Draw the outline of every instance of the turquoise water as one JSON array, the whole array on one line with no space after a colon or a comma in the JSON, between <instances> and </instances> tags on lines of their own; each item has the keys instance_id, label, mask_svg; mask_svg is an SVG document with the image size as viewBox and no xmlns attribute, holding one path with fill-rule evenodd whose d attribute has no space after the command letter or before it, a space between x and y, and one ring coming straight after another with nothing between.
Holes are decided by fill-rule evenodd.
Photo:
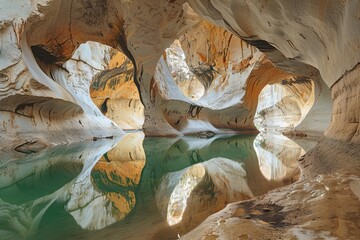
<instances>
[{"instance_id":1,"label":"turquoise water","mask_svg":"<svg viewBox=\"0 0 360 240\"><path fill-rule=\"evenodd\" d=\"M15 152L3 153L0 158L0 239L176 239L190 231L198 225L208 216L222 209L229 203L253 198L274 189L291 183L297 180L300 174L296 160L305 153L304 149L292 140L280 135L221 135L208 139L192 137L172 138L145 138L141 132L126 134L122 139L106 140L53 147L37 153L26 154Z\"/></svg>"}]
</instances>

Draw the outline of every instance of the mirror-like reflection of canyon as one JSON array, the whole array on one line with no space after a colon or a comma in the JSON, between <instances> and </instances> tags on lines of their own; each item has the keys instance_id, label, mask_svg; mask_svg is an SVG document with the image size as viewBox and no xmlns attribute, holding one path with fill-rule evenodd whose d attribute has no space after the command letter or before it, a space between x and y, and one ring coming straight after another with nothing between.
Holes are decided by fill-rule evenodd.
<instances>
[{"instance_id":1,"label":"mirror-like reflection of canyon","mask_svg":"<svg viewBox=\"0 0 360 240\"><path fill-rule=\"evenodd\" d=\"M133 132L127 134L121 139L95 141L50 148L37 153L26 154L16 152L2 153L0 163L0 239L171 239L176 239L194 228L210 215L222 209L229 203L249 199L293 182L301 175L296 161L306 152L301 146L284 136L264 133L257 135L217 135L211 138L186 137L170 138L144 138L143 132Z\"/></svg>"}]
</instances>

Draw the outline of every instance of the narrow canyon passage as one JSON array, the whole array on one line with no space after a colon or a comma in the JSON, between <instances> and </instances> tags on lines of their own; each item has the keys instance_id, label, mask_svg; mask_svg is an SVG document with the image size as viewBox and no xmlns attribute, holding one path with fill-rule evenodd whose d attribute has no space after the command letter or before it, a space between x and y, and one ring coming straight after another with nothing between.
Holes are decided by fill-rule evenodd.
<instances>
[{"instance_id":1,"label":"narrow canyon passage","mask_svg":"<svg viewBox=\"0 0 360 240\"><path fill-rule=\"evenodd\" d=\"M360 86L360 1L265 0L61 0L14 0L0 2L0 239L266 239L358 239L360 235Z\"/></svg>"}]
</instances>

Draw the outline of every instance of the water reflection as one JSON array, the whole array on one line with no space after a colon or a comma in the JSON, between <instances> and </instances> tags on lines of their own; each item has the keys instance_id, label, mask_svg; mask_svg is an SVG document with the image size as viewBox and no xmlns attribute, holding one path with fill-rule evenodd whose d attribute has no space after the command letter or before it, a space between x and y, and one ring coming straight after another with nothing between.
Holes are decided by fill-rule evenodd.
<instances>
[{"instance_id":1,"label":"water reflection","mask_svg":"<svg viewBox=\"0 0 360 240\"><path fill-rule=\"evenodd\" d=\"M16 153L6 154L0 161L0 239L17 239L28 238L39 239L60 238L73 239L81 237L88 239L174 239L194 228L211 214L224 208L228 203L252 198L265 193L272 189L294 182L300 175L296 160L305 152L300 146L282 135L234 136L216 136L210 139L202 139L194 137L168 138L144 138L143 132L128 133L115 147L116 141L100 141L64 146L60 146L29 155Z\"/></svg>"},{"instance_id":2,"label":"water reflection","mask_svg":"<svg viewBox=\"0 0 360 240\"><path fill-rule=\"evenodd\" d=\"M66 211L70 213L76 221L83 229L92 230L98 230L123 219L132 211L136 203L135 192L140 180L141 172L145 164L145 155L142 147L143 133L137 134L128 134L110 151L104 154L95 166L76 180L70 190L71 197L65 207Z\"/></svg>"},{"instance_id":3,"label":"water reflection","mask_svg":"<svg viewBox=\"0 0 360 240\"><path fill-rule=\"evenodd\" d=\"M103 153L105 153L115 145L117 141L113 140L103 144L103 142L91 142L50 148L41 152L27 155L14 152L4 154L0 161L0 239L26 239L37 234L39 227L44 216L50 207L57 201L65 202L73 197L70 193L70 189L74 186L74 182L77 177L85 176L94 166Z\"/></svg>"},{"instance_id":4,"label":"water reflection","mask_svg":"<svg viewBox=\"0 0 360 240\"><path fill-rule=\"evenodd\" d=\"M291 179L295 176L298 176L299 172L297 166L297 161L294 160L305 154L305 150L296 143L283 135L279 134L260 133L256 138L254 142L255 151L256 151L258 159L260 171L265 178L269 180L282 180Z\"/></svg>"},{"instance_id":5,"label":"water reflection","mask_svg":"<svg viewBox=\"0 0 360 240\"><path fill-rule=\"evenodd\" d=\"M265 193L272 189L283 186L297 180L299 176L299 170L297 166L297 160L304 152L300 146L283 136L273 136L269 142L264 141L264 135L256 136L218 136L214 138L205 140L197 138L181 138L170 145L163 139L145 139L144 144L148 161L146 170L151 172L153 182L151 184L155 193L156 204L162 215L170 225L174 225L174 231L181 234L185 233L194 228L208 216L224 208L228 203L252 198ZM269 168L274 172L278 173L271 176L263 174L263 170L268 168L271 163L275 164ZM157 149L150 147L153 141L157 141ZM273 153L266 155L261 155L265 153Z\"/></svg>"}]
</instances>

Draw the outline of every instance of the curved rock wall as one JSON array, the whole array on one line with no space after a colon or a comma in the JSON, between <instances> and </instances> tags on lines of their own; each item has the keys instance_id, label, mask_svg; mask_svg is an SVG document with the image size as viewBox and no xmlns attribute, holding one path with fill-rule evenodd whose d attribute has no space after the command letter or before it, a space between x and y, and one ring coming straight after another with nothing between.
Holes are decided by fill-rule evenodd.
<instances>
[{"instance_id":1,"label":"curved rock wall","mask_svg":"<svg viewBox=\"0 0 360 240\"><path fill-rule=\"evenodd\" d=\"M332 230L334 235L346 239L359 233L356 223L350 216L358 216L358 206L359 114L359 80L360 40L359 16L360 2L355 0L343 1L280 0L268 1L224 0L220 1L206 0L153 1L143 0L19 1L2 1L0 9L0 134L1 148L11 148L24 153L35 152L48 144L111 136L124 133L115 124L104 116L90 100L89 89L93 76L105 69L100 48L78 48L83 42L94 41L120 50L133 62L135 83L140 93L140 100L144 106L144 130L147 135L178 135L200 131L247 130L255 130L253 121L259 93L265 85L304 76L314 80L314 105L302 122L296 127L301 131L322 132L331 118L331 122L325 133L326 138L301 160L304 180L289 187L278 190L250 202L229 206L230 211L215 216L207 221L216 220L217 227L227 226L226 234L234 234L239 227L228 228L236 216L252 237L259 238L270 235L303 238L317 230ZM184 96L175 83L173 73L163 54L165 49L178 38L184 50L187 65L204 87L206 93L196 102ZM248 215L254 210L265 210L258 217ZM255 219L266 221L260 232ZM231 219L221 226L219 216ZM355 206L345 212L341 211L344 205ZM199 229L207 229L213 225L202 225ZM322 237L332 237L326 232L321 232ZM82 54L74 53L77 48Z\"/></svg>"},{"instance_id":2,"label":"curved rock wall","mask_svg":"<svg viewBox=\"0 0 360 240\"><path fill-rule=\"evenodd\" d=\"M360 131L359 118L360 111L359 106L360 106L359 102L360 90L358 82L359 82L359 78L360 68L358 63L355 68L345 73L343 77L337 82L332 86L332 98L334 102L333 112L332 117L332 121L330 126L325 133L326 136L338 139L345 141L355 142L359 142Z\"/></svg>"},{"instance_id":3,"label":"curved rock wall","mask_svg":"<svg viewBox=\"0 0 360 240\"><path fill-rule=\"evenodd\" d=\"M173 74L173 67L166 64L171 55L167 50L165 60L161 57L155 72L150 99L155 110L145 112L149 116L167 122L176 132L171 134L185 134L206 131L220 132L229 129L233 131L256 131L253 121L260 91L268 84L284 81L291 81L295 76L275 69L267 58L253 47L246 43L229 32L204 21L200 22L186 32L180 39L186 58L186 64L182 62L182 65L187 66L202 84L206 92L199 100L185 98L174 83ZM145 121L144 129L147 135L166 135L171 133L166 129L160 129L156 127L154 121ZM298 80L299 85L304 84Z\"/></svg>"},{"instance_id":4,"label":"curved rock wall","mask_svg":"<svg viewBox=\"0 0 360 240\"><path fill-rule=\"evenodd\" d=\"M323 122L331 117L331 122L325 133L325 138L315 147L299 160L302 171L302 179L289 187L282 188L250 201L229 205L226 209L211 217L183 239L190 239L205 237L217 237L230 238L234 236L259 239L266 238L274 239L281 238L334 238L355 239L359 232L356 217L349 217L359 215L359 208L353 208L359 201L357 183L358 176L359 152L358 136L359 131L358 76L358 65L360 58L360 42L359 15L360 3L356 1L270 1L239 1L231 0L219 1L204 0L200 1L189 1L194 10L211 21L225 27L256 46L267 55L274 65L284 70L309 77L315 81L315 104L298 128L309 129L313 132L324 127ZM255 213L257 209L264 211L259 216ZM269 213L263 210L269 208ZM332 113L328 110L332 107Z\"/></svg>"},{"instance_id":5,"label":"curved rock wall","mask_svg":"<svg viewBox=\"0 0 360 240\"><path fill-rule=\"evenodd\" d=\"M70 49L66 45L71 41L62 41L69 36L55 30L62 28L61 22L66 20L67 10L64 6L54 6L60 3L24 2L17 1L12 3L1 3L1 10L1 49L6 49L0 53L0 72L1 82L0 105L1 136L2 148L6 149L35 143L44 145L76 141L98 137L104 137L122 134L121 130L111 121L102 115L91 101L88 91L92 79L88 77L99 67L99 62L102 62L101 55L98 49L79 49L80 52L85 52L85 63L79 60L76 55L71 59L74 48ZM53 47L52 54L37 45L37 40L48 41L48 45ZM52 23L59 27L45 28ZM67 55L66 59L61 55ZM50 15L52 20L48 20Z\"/></svg>"},{"instance_id":6,"label":"curved rock wall","mask_svg":"<svg viewBox=\"0 0 360 240\"><path fill-rule=\"evenodd\" d=\"M181 46L180 40L175 40L170 47L166 49L163 56L165 61L168 66L172 76L176 84L184 95L190 99L196 101L200 99L204 94L205 90L204 86L189 67L186 61L186 57Z\"/></svg>"},{"instance_id":7,"label":"curved rock wall","mask_svg":"<svg viewBox=\"0 0 360 240\"><path fill-rule=\"evenodd\" d=\"M144 1L110 1L88 0L86 1L54 1L5 4L2 9L7 9L7 13L2 14L2 43L1 68L3 112L4 123L3 132L8 131L10 124L20 125L9 115L21 116L17 113L29 101L27 97L15 106L7 106L14 100L4 98L15 95L19 102L24 95L53 98L68 102L64 106L75 104L74 108L79 107L83 123L88 115L93 115L102 126L113 128L112 123L101 116L92 104L88 104L86 77L75 74L70 71L95 72L78 66L84 64L72 60L74 50L87 41L96 41L121 50L134 64L134 81L141 93L141 101L144 105L145 117L144 131L149 135L171 135L192 132L200 125L205 129L210 130L227 128L235 130L254 130L253 119L257 96L262 87L257 85L255 92L249 81L266 62L252 46L258 47L276 67L299 76L307 76L315 81L315 103L309 114L309 120L305 119L298 129L304 131L311 127L311 118L322 126L314 130L323 130L327 124L331 102L324 83L329 87L348 89L340 86L343 78L349 78L351 72L358 63L359 55L359 29L349 30L358 21L357 14L358 3L352 2L345 4L340 1L335 1L330 4L321 3L284 1L278 0L271 4L258 1L250 2L229 0L216 3L212 1L188 1L189 5L182 3L186 1L167 2L161 1L151 4ZM155 82L173 81L171 71L168 76L163 67L158 67L158 74L154 73L158 59L162 56L164 51L176 38L180 39L188 67L206 89L206 94L196 103L170 93L168 98L154 96ZM346 120L335 120L326 135L333 136L340 131L336 124L344 121L353 126L351 131L355 134L357 119L345 114ZM279 72L276 81L286 77ZM193 117L186 112L196 109ZM37 123L46 128L42 121L36 118ZM348 102L345 108L352 108L353 104ZM130 117L126 122L127 126L134 119ZM248 79L246 86L237 83L242 82ZM91 49L95 60L97 52ZM79 118L71 112L72 119ZM341 32L341 38L333 38ZM159 91L166 91L157 85ZM265 85L265 80L257 80ZM97 67L94 62L90 68ZM31 129L35 125L28 123ZM202 20L197 14L207 19ZM69 66L76 63L76 68ZM182 103L175 102L180 98ZM74 63L64 63L69 60ZM22 129L17 132L27 131Z\"/></svg>"},{"instance_id":8,"label":"curved rock wall","mask_svg":"<svg viewBox=\"0 0 360 240\"><path fill-rule=\"evenodd\" d=\"M195 9L196 13L183 1L169 2L161 1L150 4L145 1L111 1L87 0L85 1L50 1L25 5L20 15L11 10L4 20L3 29L7 31L3 42L10 50L5 51L1 76L5 84L6 96L15 94L57 98L74 104L84 111L84 117L95 115L97 120L105 127L114 128L113 123L105 119L89 100L88 93L90 75L108 78L104 71L104 59L98 59L104 50L92 48L81 50L79 56L73 53L83 42L94 41L121 50L134 65L134 78L136 86L141 93L140 100L144 107L144 130L147 135L176 135L201 131L223 131L227 129L238 131L256 131L253 121L258 95L265 85L288 79L294 75L315 77L318 65L311 66L311 59L299 60L293 56L299 49L290 38L286 43L291 47L275 47L264 40L245 34L249 27L242 24L241 19L231 20L231 14L220 13L221 8L227 9L226 6L242 7L241 3L224 2L215 6L211 4L205 9L206 1L188 3ZM141 115L142 107L137 97L117 100L98 95L93 91L94 96L98 96L97 104L104 113L125 128L139 128L142 123ZM166 49L176 38L180 40L186 59L178 57L189 69L202 85L206 93L198 100L185 98L174 82L181 78L181 74L173 74L179 70L165 61L176 59L168 52L163 54ZM270 21L255 30L265 34L264 28L272 26ZM315 36L307 29L302 35L306 38ZM272 63L284 70L293 72L289 74L274 68ZM20 6L14 4L6 7L13 10ZM256 10L242 10L245 15ZM186 95L194 96L194 90ZM270 13L274 15L273 8L269 8ZM263 56L255 47L267 55ZM125 111L120 117L119 110ZM16 79L21 72L21 80ZM126 79L132 75L124 74ZM211 19L207 16L211 10ZM207 19L201 19L197 13ZM272 36L276 41L280 37ZM194 89L199 89L198 82ZM83 57L81 51L85 52ZM169 88L173 89L168 93Z\"/></svg>"},{"instance_id":9,"label":"curved rock wall","mask_svg":"<svg viewBox=\"0 0 360 240\"><path fill-rule=\"evenodd\" d=\"M133 65L129 59L122 53L114 49L109 48L107 55L109 59L106 65L106 68L93 77L92 83L90 87L90 94L92 99L104 115L112 120L123 129L141 129L144 121L144 109L140 99L138 91L134 81L134 70Z\"/></svg>"},{"instance_id":10,"label":"curved rock wall","mask_svg":"<svg viewBox=\"0 0 360 240\"><path fill-rule=\"evenodd\" d=\"M275 129L277 131L290 131L296 127L306 116L313 105L315 91L313 82L307 78L301 78L288 81L285 80L280 83L266 86L261 92L259 96L259 102L254 121L258 129L267 130Z\"/></svg>"},{"instance_id":11,"label":"curved rock wall","mask_svg":"<svg viewBox=\"0 0 360 240\"><path fill-rule=\"evenodd\" d=\"M252 1L253 2L229 0L218 2L206 0L202 1L189 1L190 6L197 12L208 20L216 23L228 29L246 41L256 46L267 55L274 65L285 70L310 77L315 80L322 90L322 79L333 92L338 88L336 82L341 82L345 74L353 70L358 63L360 58L359 46L360 38L360 30L357 26L359 20L358 16L359 2L355 1L346 2L340 1L326 2L298 1L276 1L272 2ZM342 129L346 132L352 130L345 130L343 126L333 127L337 125L333 120L332 127L327 132L327 136L335 136L335 128ZM328 104L324 105L324 100L321 104L328 110L331 104L328 99ZM351 117L343 122L352 123ZM347 91L354 91L347 88ZM335 112L337 107L333 107ZM327 113L323 109L322 113Z\"/></svg>"}]
</instances>

